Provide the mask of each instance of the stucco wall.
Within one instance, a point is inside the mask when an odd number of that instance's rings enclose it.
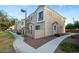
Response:
[[[55,21],[56,23],[57,21],[58,25],[57,33],[64,33],[65,31],[65,22],[64,17],[60,15],[56,12],[55,11],[48,8],[49,7],[43,7],[45,8],[41,7],[38,7],[35,12],[30,15],[29,18],[31,23],[33,23],[34,28],[35,28],[36,25],[40,25],[41,29],[40,30],[36,30],[34,29],[33,33],[34,31],[34,34],[29,34],[35,38],[41,38],[39,37],[49,36],[54,34],[52,30],[52,25]],[[40,11],[44,11],[44,20],[41,22],[38,21],[38,16],[39,12],[42,12]],[[31,18],[31,17],[33,17],[32,21]]]
[[[39,19],[38,16],[39,12],[44,11],[44,8],[42,7],[38,7],[40,8],[37,8],[35,12],[30,15],[29,18],[30,22],[34,24],[33,25],[34,29],[33,30],[34,34],[32,34],[28,33],[28,35],[35,38],[36,39],[37,38],[44,37],[44,31],[45,27],[44,29],[44,23],[39,22],[38,19]],[[40,25],[40,30],[35,30],[35,26],[38,25]],[[33,17],[32,21],[31,18],[31,17]]]
[[[38,23],[35,25],[40,25],[40,30],[35,30],[35,39],[38,38],[44,37],[45,35],[45,30],[44,26],[45,28],[45,23],[44,22],[42,23]]]
[[[58,33],[64,33],[65,31],[65,21],[63,17],[63,16],[60,15],[54,11],[51,10],[46,7],[45,10],[45,35],[48,36],[53,34],[52,27],[52,23],[57,22],[58,24]]]

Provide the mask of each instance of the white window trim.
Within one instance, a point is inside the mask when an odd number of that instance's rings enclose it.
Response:
[[[57,32],[58,30],[58,25],[57,24],[53,24],[53,31]],[[56,26],[56,29],[54,31],[54,26]]]
[[[43,20],[39,21],[39,14],[38,16],[39,12],[38,11],[37,16],[37,22],[44,22],[44,18],[43,16]],[[41,10],[40,12],[42,12]],[[44,11],[43,12],[44,14]]]
[[[44,22],[44,19],[40,21],[37,19],[37,22]]]

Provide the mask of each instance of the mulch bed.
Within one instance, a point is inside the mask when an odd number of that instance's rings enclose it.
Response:
[[[63,42],[71,42],[79,45],[79,34],[75,35],[69,37],[62,41]],[[55,53],[65,53],[65,52],[61,50],[59,46],[58,47],[55,51]]]
[[[30,37],[26,36],[24,36],[25,39],[24,40],[26,43],[36,49],[48,42],[56,38],[56,36],[52,35],[53,36],[43,37],[45,38],[34,39]],[[60,36],[66,35],[65,32],[64,34],[60,34]]]
[[[26,36],[24,41],[31,46],[36,49],[48,42],[54,39],[55,38],[57,38],[55,36],[51,36],[38,39],[34,39],[30,37],[28,37]]]

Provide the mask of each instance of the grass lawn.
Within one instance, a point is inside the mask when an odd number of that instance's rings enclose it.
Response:
[[[55,53],[79,53],[79,34],[77,34],[72,36],[71,36],[62,41],[55,51]]]
[[[78,53],[79,51],[79,45],[76,44],[71,42],[62,42],[64,43],[60,44],[60,49],[65,52],[71,53],[75,53],[73,52]]]
[[[12,45],[14,38],[14,36],[10,33],[7,31],[3,31],[5,32],[0,32],[0,53],[10,53],[15,52],[13,48],[13,45]]]

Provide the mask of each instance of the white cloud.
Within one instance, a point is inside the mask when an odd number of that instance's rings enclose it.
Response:
[[[63,8],[65,5],[59,5],[59,7]]]

